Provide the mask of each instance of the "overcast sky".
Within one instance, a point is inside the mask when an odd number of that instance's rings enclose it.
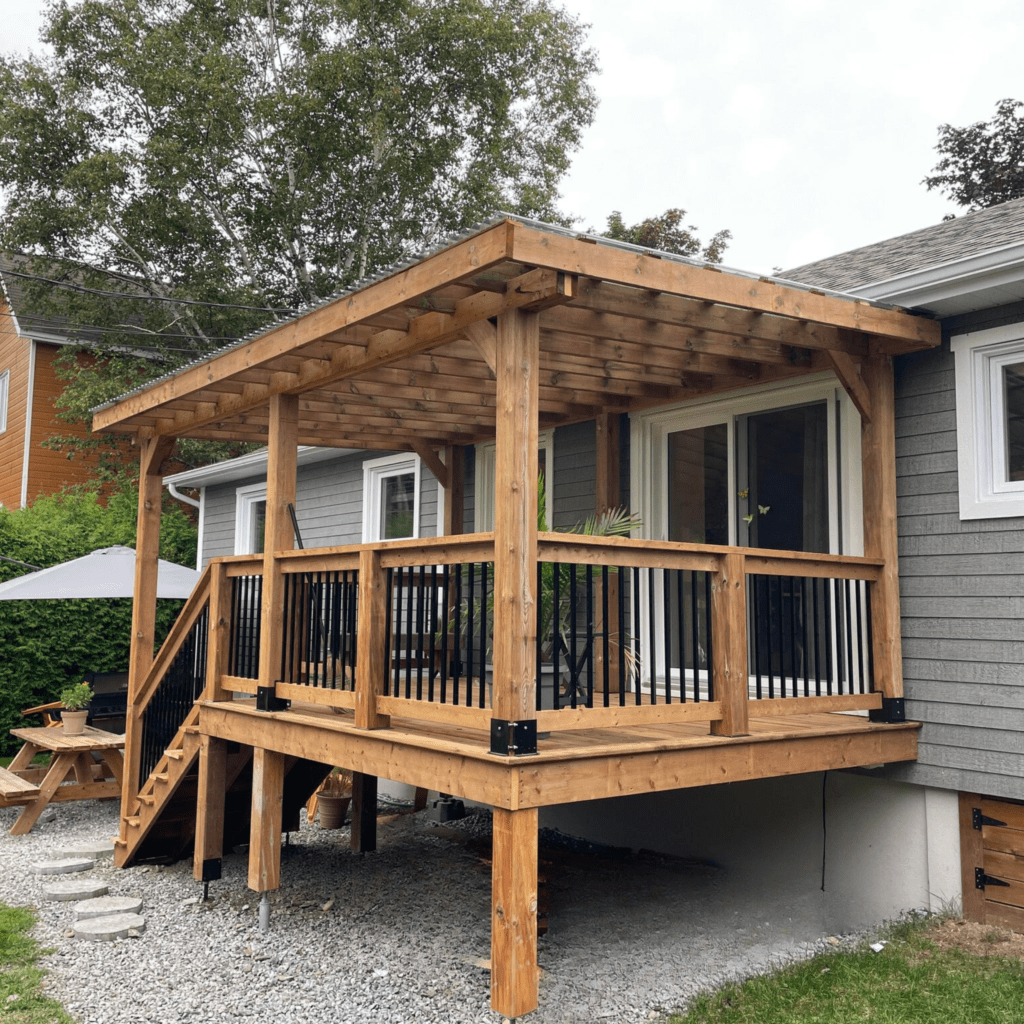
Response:
[[[734,233],[725,263],[762,273],[811,261],[940,221],[953,205],[919,184],[935,163],[936,128],[943,122],[962,125],[990,117],[999,98],[1024,98],[1024,6],[1017,0],[716,0],[564,0],[565,7],[593,26],[590,37],[603,69],[597,85],[601,106],[563,188],[565,210],[580,217],[582,227],[602,227],[609,211],[619,208],[629,223],[674,206],[684,207],[704,238],[725,227]],[[0,49],[21,51],[36,44],[43,0],[0,0]]]

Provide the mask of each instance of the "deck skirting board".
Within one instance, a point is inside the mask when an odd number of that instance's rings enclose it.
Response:
[[[917,758],[918,723],[876,724],[859,717],[829,714],[758,720],[751,736],[724,738],[702,733],[697,725],[578,733],[554,741],[536,757],[506,758],[489,755],[487,734],[459,727],[435,727],[393,719],[391,729],[357,730],[349,720],[308,708],[267,714],[239,701],[201,705],[200,726],[202,734],[334,765],[511,810],[605,798],[911,760]]]

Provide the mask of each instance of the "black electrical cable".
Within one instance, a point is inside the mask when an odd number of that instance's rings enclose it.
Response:
[[[4,269],[2,273],[19,278],[48,284],[87,294],[92,294],[104,297],[158,302],[214,308],[237,309],[268,313],[279,313],[296,314],[298,310],[292,307],[257,306],[228,303],[222,303],[140,294],[132,294],[95,289],[80,285],[16,271],[11,269]]]

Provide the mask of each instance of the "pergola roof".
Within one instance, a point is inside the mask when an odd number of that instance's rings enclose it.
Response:
[[[407,264],[94,411],[94,430],[137,435],[266,441],[270,395],[298,393],[300,444],[394,450],[433,448],[490,439],[495,434],[495,318],[512,307],[540,312],[540,427],[591,419],[599,412],[633,410],[832,367],[857,400],[856,361],[870,352],[898,353],[934,346],[941,340],[938,323],[885,306],[788,282],[751,276],[504,215],[417,262]]]

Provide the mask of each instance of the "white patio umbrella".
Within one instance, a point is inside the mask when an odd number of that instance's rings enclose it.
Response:
[[[31,573],[0,584],[0,600],[42,600],[120,598],[133,596],[136,558],[135,550],[126,546],[113,546],[99,549],[85,556]],[[198,571],[160,559],[158,565],[157,598],[186,599],[201,576]]]

